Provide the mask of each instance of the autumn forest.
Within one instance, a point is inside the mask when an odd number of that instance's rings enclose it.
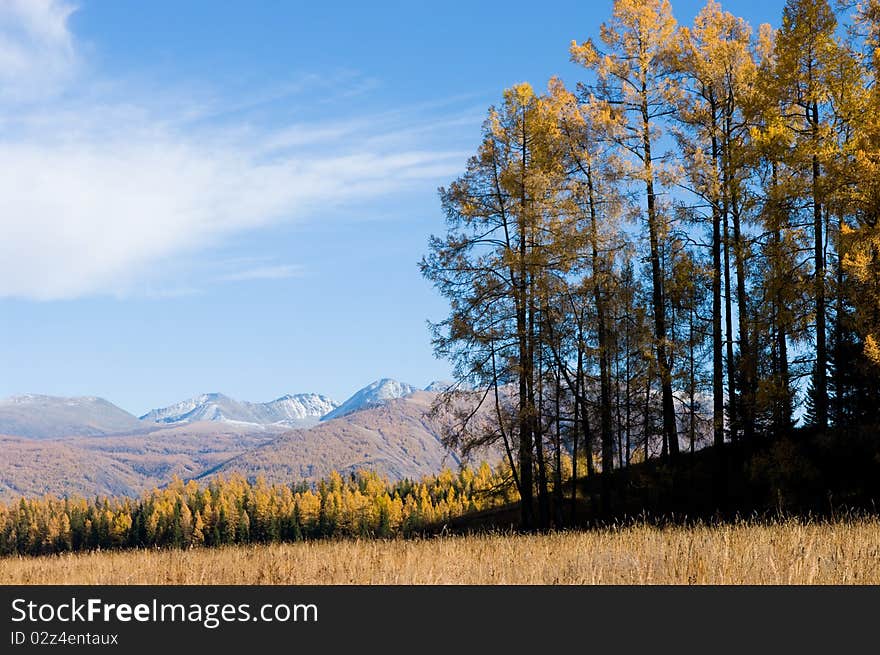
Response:
[[[678,24],[665,0],[617,0],[597,39],[571,43],[570,57],[583,68],[582,80],[571,88],[555,77],[542,92],[525,83],[509,88],[484,122],[482,142],[463,175],[441,190],[448,231],[432,240],[421,269],[452,305],[448,319],[433,327],[436,352],[454,361],[458,377],[487,392],[487,401],[498,405],[495,431],[461,429],[449,439],[460,447],[492,440],[504,444],[522,502],[522,524],[539,528],[563,522],[559,457],[575,451],[575,478],[600,472],[602,502],[609,511],[615,485],[626,481],[612,472],[655,458],[681,470],[683,456],[711,445],[710,486],[690,493],[712,492],[719,508],[727,501],[729,484],[755,473],[755,457],[769,458],[769,478],[797,478],[810,469],[817,487],[823,486],[819,452],[842,453],[833,443],[857,440],[874,454],[880,405],[880,102],[880,5],[875,0],[831,6],[826,0],[788,0],[778,27],[751,25],[711,0],[688,26]]]
[[[668,0],[616,0],[596,39],[571,42],[569,51],[582,76],[571,84],[554,77],[544,87],[516,83],[487,112],[479,146],[460,176],[438,191],[446,228],[431,238],[419,269],[449,303],[449,315],[431,326],[435,353],[452,363],[457,384],[439,396],[433,411],[451,417],[442,442],[462,458],[462,468],[417,480],[390,481],[368,470],[308,483],[271,484],[235,476],[203,483],[182,480],[138,498],[41,498],[0,505],[0,554],[37,554],[94,549],[263,543],[315,538],[417,535],[476,516],[491,522],[493,511],[510,511],[527,532],[566,528],[640,512],[695,511],[714,516],[778,509],[826,511],[837,503],[868,507],[880,493],[880,54],[880,0],[787,0],[778,25],[753,25],[710,0],[689,26],[677,23]]]

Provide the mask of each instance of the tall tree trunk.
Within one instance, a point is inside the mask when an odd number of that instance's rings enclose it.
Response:
[[[534,500],[533,453],[533,438],[531,412],[529,402],[532,370],[528,360],[529,348],[527,330],[525,290],[525,240],[523,236],[520,250],[521,262],[520,267],[521,283],[521,291],[517,309],[517,325],[519,345],[518,397],[519,447],[519,458],[521,489],[521,520],[523,529],[530,530],[534,528],[533,504]]]
[[[550,515],[548,480],[544,445],[543,431],[539,426],[535,433],[535,439],[536,459],[538,475],[538,496],[539,518],[539,526],[541,530],[549,529]]]
[[[668,444],[669,454],[674,457],[678,455],[679,448],[672,391],[672,379],[670,362],[667,347],[667,334],[665,312],[664,280],[660,262],[660,241],[661,227],[656,205],[651,148],[650,123],[647,100],[647,86],[643,78],[641,87],[642,97],[641,113],[642,117],[643,161],[647,200],[647,213],[650,247],[650,256],[652,276],[652,299],[658,372],[661,384],[663,429],[664,442]]]
[[[554,429],[555,443],[555,463],[553,497],[554,497],[554,521],[557,528],[561,528],[563,524],[563,507],[564,499],[563,495],[562,462],[562,443],[561,420],[561,376],[557,369],[555,378],[554,401],[555,431]]]
[[[793,410],[787,345],[788,331],[787,309],[784,296],[783,283],[784,272],[777,265],[771,273],[775,291],[773,299],[776,317],[776,340],[775,345],[778,359],[775,371],[775,380],[776,392],[773,404],[774,410],[774,430],[777,435],[786,433],[791,429]],[[783,243],[782,228],[783,220],[781,207],[776,199],[778,190],[778,166],[774,160],[771,165],[774,224],[772,235],[777,255],[774,259],[779,260]]]
[[[815,416],[817,426],[823,430],[828,426],[827,348],[826,329],[825,268],[822,207],[819,188],[820,168],[818,155],[812,154],[812,188],[814,240],[815,275],[816,342],[816,367],[814,372]],[[819,119],[817,101],[812,101],[810,109],[810,122],[814,137],[814,143],[818,141]]]
[[[717,450],[724,446],[724,395],[723,362],[722,316],[721,282],[722,278],[721,261],[721,214],[720,199],[716,199],[712,206],[712,337],[713,371],[712,383],[713,393],[713,444]],[[720,174],[718,143],[713,129],[712,146],[712,154],[715,173]]]
[[[577,367],[575,380],[573,418],[572,441],[572,481],[570,502],[571,504],[571,522],[573,526],[576,522],[577,518],[578,444],[578,436],[580,428],[579,421],[580,417],[581,373],[582,369],[583,351],[581,346],[582,340],[581,327],[582,321],[579,321],[578,332],[577,361]]]
[[[615,374],[614,378],[615,396],[615,409],[616,425],[617,449],[618,469],[624,469],[624,453],[623,440],[624,426],[622,412],[621,384],[620,383],[621,377],[619,356],[615,356]]]
[[[521,485],[521,519],[523,530],[534,530],[534,477],[533,467],[534,433],[533,376],[534,370],[533,349],[533,323],[529,314],[531,306],[528,255],[529,234],[526,227],[529,208],[526,195],[525,177],[527,164],[526,119],[523,112],[520,170],[520,210],[518,218],[518,249],[519,285],[517,301],[517,326],[519,342],[519,407],[520,439],[519,450]]]
[[[536,362],[537,372],[532,374],[529,392],[529,404],[536,458],[538,478],[538,524],[541,530],[548,530],[550,519],[548,481],[544,448],[543,405],[543,364],[541,356],[535,354],[536,344],[540,354],[542,339],[540,330],[536,330],[535,308],[534,299],[535,288],[533,280],[529,295],[529,332],[530,337],[529,362]],[[537,384],[537,396],[535,389]]]
[[[650,451],[650,417],[651,401],[650,397],[652,377],[652,372],[650,362],[646,370],[645,383],[645,397],[643,421],[643,435],[644,457],[645,462],[649,461]]]
[[[725,259],[725,268],[722,272],[722,242],[726,241],[727,227],[725,218],[724,231],[724,238],[722,238],[722,213],[726,218],[727,204],[725,197],[724,185],[720,185],[721,196],[715,198],[712,207],[712,340],[713,366],[712,384],[713,394],[713,441],[714,459],[713,492],[715,506],[722,511],[726,509],[728,490],[725,444],[724,361],[722,327],[722,278],[728,280],[729,262]],[[724,174],[717,134],[717,124],[713,123],[712,142],[713,173],[720,179]],[[716,115],[716,108],[713,103],[712,109],[714,122]],[[729,340],[730,336],[730,322],[727,326]],[[726,313],[729,317],[729,303]],[[731,388],[731,403],[733,397]]]
[[[594,299],[597,313],[597,330],[600,370],[600,420],[602,459],[602,499],[603,511],[610,512],[611,474],[614,466],[613,457],[613,436],[611,389],[607,316],[603,287],[604,266],[600,259],[598,249],[598,230],[592,174],[588,167],[587,171],[588,193],[588,201],[591,224],[591,237]]]
[[[695,310],[692,306],[689,310],[689,338],[688,342],[689,350],[689,410],[689,431],[690,451],[692,455],[695,451],[696,433],[695,398],[696,391],[695,386],[695,371],[696,367],[695,358],[695,350],[694,337],[695,325],[694,314]]]
[[[739,208],[734,198],[731,215],[733,220],[734,254],[737,283],[738,330],[740,349],[741,391],[741,400],[738,405],[739,417],[744,439],[749,442],[753,440],[755,431],[754,418],[755,409],[756,361],[752,351],[748,325],[748,300],[745,281],[745,246],[741,231]]]
[[[595,464],[593,456],[593,435],[590,423],[589,411],[585,396],[581,396],[581,421],[582,433],[584,437],[584,445],[588,475],[590,477],[595,476]]]
[[[735,377],[734,341],[732,315],[732,293],[730,255],[729,222],[728,218],[729,208],[725,205],[722,215],[722,241],[724,248],[724,279],[725,313],[727,371],[729,429],[732,441],[737,441],[739,437],[739,421]]]
[[[519,375],[519,461],[521,485],[521,520],[523,529],[530,530],[534,528],[533,509],[534,496],[533,463],[533,442],[531,429],[532,425],[528,412],[528,400],[527,367],[522,366]],[[520,350],[524,359],[527,348],[525,342],[524,315],[523,324],[520,340]]]
[[[630,343],[630,321],[625,319],[627,324],[626,329],[626,337],[625,354],[626,360],[625,400],[625,414],[626,436],[625,447],[626,451],[625,462],[625,466],[629,468],[632,450],[631,437],[632,426],[631,417],[632,408],[631,387]]]
[[[725,118],[726,159],[727,159],[725,182],[732,220],[734,246],[733,251],[736,276],[736,287],[738,318],[739,359],[741,376],[740,401],[737,406],[738,416],[744,439],[749,443],[754,439],[755,425],[754,421],[756,397],[757,362],[752,350],[748,322],[749,312],[746,288],[745,262],[746,248],[741,227],[741,208],[730,151],[734,140],[730,111]]]
[[[835,321],[833,330],[836,335],[833,354],[833,374],[832,385],[834,392],[834,399],[835,415],[831,422],[837,427],[849,423],[849,417],[847,417],[847,404],[846,400],[851,388],[846,385],[843,372],[846,365],[843,348],[846,313],[844,294],[844,286],[843,267],[840,260],[842,255],[840,242],[841,228],[844,219],[838,214],[837,218],[838,222],[836,231],[837,243],[836,249],[838,254],[835,263]]]

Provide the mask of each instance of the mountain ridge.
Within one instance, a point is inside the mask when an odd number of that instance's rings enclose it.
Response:
[[[344,417],[355,412],[381,405],[390,400],[406,397],[420,390],[416,387],[392,378],[382,378],[367,385],[356,392],[337,407],[320,418],[322,422]]]
[[[286,424],[292,427],[317,420],[338,406],[337,402],[322,394],[312,393],[286,394],[270,401],[259,403],[237,400],[217,392],[198,395],[163,408],[154,409],[141,416],[139,420],[151,423],[170,425],[189,423],[196,421],[210,421],[261,425]]]
[[[45,439],[130,433],[153,430],[157,425],[182,425],[205,421],[258,427],[267,426],[294,428],[312,425],[320,420],[332,420],[360,410],[378,406],[392,399],[404,397],[420,390],[416,386],[385,377],[364,386],[341,403],[321,393],[287,393],[265,402],[241,401],[219,392],[203,393],[162,407],[154,408],[138,416],[99,396],[58,396],[34,393],[16,394],[0,400],[0,434]],[[421,390],[431,392],[443,391],[454,383],[444,380],[434,380]]]
[[[0,433],[35,439],[47,439],[69,436],[97,436],[138,430],[142,425],[138,418],[103,398],[95,396],[65,397],[40,394],[21,394],[0,400]]]
[[[270,483],[284,483],[294,480],[314,482],[336,471],[344,476],[360,469],[368,469],[394,480],[408,478],[414,479],[460,463],[460,456],[444,445],[442,436],[452,417],[443,413],[436,415],[431,412],[437,392],[416,389],[404,396],[387,399],[380,404],[363,408],[340,417],[324,420],[309,428],[291,430],[266,443],[246,451],[197,478],[205,479],[220,475],[240,474],[249,480],[261,478]],[[496,455],[488,451],[479,453],[494,461]]]
[[[431,412],[440,392],[422,390],[386,377],[365,386],[340,405],[319,394],[286,394],[266,403],[241,403],[221,394],[203,394],[145,415],[168,419],[156,422],[140,419],[97,397],[63,398],[31,394],[0,401],[0,425],[17,429],[0,431],[0,500],[50,493],[60,495],[137,495],[179,479],[187,480],[237,474],[280,482],[316,481],[334,469],[344,474],[366,468],[393,479],[436,473],[440,467],[458,462],[458,455],[444,447],[442,436],[450,417]],[[343,407],[344,416],[334,416],[331,409],[320,422],[315,415],[330,407]]]

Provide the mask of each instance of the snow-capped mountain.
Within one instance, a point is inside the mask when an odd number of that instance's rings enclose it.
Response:
[[[451,380],[435,380],[425,387],[423,391],[434,392],[445,392],[451,388],[455,386],[455,382]]]
[[[50,438],[70,436],[103,435],[139,429],[140,422],[132,415],[106,400],[98,397],[58,397],[34,394],[26,394],[0,400],[0,434],[8,434],[34,438]]]
[[[337,407],[338,403],[323,395],[310,393],[306,394],[286,395],[266,403],[254,403],[236,400],[219,393],[211,393],[201,395],[164,408],[154,409],[140,418],[144,421],[167,424],[178,424],[196,421],[218,421],[234,423],[247,423],[259,425],[280,425],[300,426],[310,423],[314,423],[321,417]]]
[[[323,395],[310,393],[292,395],[288,394],[262,405],[274,416],[283,417],[277,420],[294,419],[320,418],[337,407],[339,403]]]
[[[381,405],[388,400],[405,397],[420,390],[411,385],[387,378],[383,378],[364,387],[332,411],[324,415],[320,421],[324,421],[339,418],[360,410]]]

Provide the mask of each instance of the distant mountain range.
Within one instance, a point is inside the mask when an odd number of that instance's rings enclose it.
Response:
[[[454,466],[459,461],[456,455],[446,450],[440,442],[443,420],[431,417],[429,413],[437,393],[415,390],[379,402],[372,401],[339,417],[322,419],[321,423],[311,428],[290,431],[264,445],[247,451],[210,471],[206,475],[241,473],[250,479],[260,476],[270,483],[284,483],[293,480],[317,481],[335,470],[344,475],[362,468],[378,471],[392,479],[417,478],[425,474],[439,471],[443,465]],[[397,390],[408,389],[406,384]]]
[[[190,479],[239,473],[252,479],[260,475],[273,482],[315,481],[335,469],[343,473],[367,467],[391,478],[416,477],[435,472],[444,464],[454,464],[458,457],[441,446],[442,419],[429,414],[433,401],[450,383],[436,382],[424,390],[385,377],[365,387],[340,404],[320,394],[286,395],[266,403],[241,402],[218,393],[206,394],[146,413],[140,419],[101,398],[66,398],[32,395],[19,396],[0,401],[0,499],[39,494],[134,495],[169,482],[174,476]]]
[[[221,393],[207,393],[161,408],[155,408],[139,418],[100,397],[62,397],[32,394],[19,395],[0,400],[0,434],[46,439],[74,436],[96,436],[137,432],[154,429],[154,424],[181,425],[203,421],[280,428],[305,427],[323,420],[338,418],[359,410],[377,406],[391,399],[403,397],[419,390],[412,385],[385,378],[364,387],[341,404],[325,395],[314,393],[287,394],[268,402],[239,401]],[[425,390],[438,392],[450,383],[433,381]]]
[[[139,430],[144,426],[136,417],[104,399],[93,397],[80,397],[70,398],[28,394],[0,400],[0,434],[13,435],[36,439],[70,436],[93,436]]]
[[[387,378],[383,378],[364,387],[340,405],[322,417],[322,421],[330,420],[343,417],[354,412],[380,405],[390,400],[404,397],[414,393],[419,390],[411,385]]]
[[[238,401],[219,393],[210,393],[201,395],[164,408],[155,409],[140,417],[141,421],[169,424],[179,424],[197,421],[217,421],[243,423],[258,425],[271,425],[276,424],[296,426],[317,422],[320,418],[339,406],[337,402],[323,395],[313,393],[286,395],[266,403],[255,403]]]

